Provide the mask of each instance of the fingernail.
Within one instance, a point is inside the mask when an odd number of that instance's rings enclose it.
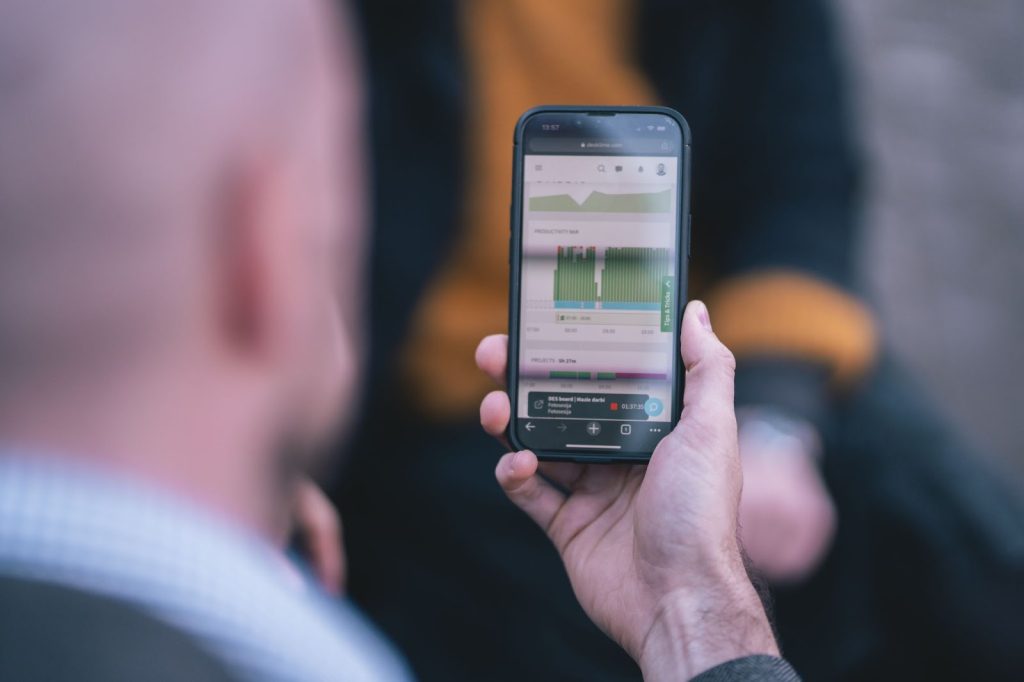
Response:
[[[706,306],[703,302],[698,302],[698,306],[697,315],[699,320],[704,328],[709,331],[712,331],[712,327],[708,310]]]

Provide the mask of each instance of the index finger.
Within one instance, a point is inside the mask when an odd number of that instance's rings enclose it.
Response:
[[[320,487],[307,478],[300,482],[294,503],[295,507],[295,522],[298,531],[303,539],[309,560],[323,587],[328,593],[336,595],[340,593],[344,584],[345,563],[341,521],[337,511]]]
[[[475,356],[478,367],[500,386],[505,387],[506,383],[506,378],[508,346],[508,336],[504,334],[496,334],[485,337],[478,345]]]

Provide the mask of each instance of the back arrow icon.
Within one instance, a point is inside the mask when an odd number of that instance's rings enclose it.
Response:
[[[532,422],[528,422],[525,426],[525,427],[527,431],[531,431],[535,428],[536,428],[534,424]]]

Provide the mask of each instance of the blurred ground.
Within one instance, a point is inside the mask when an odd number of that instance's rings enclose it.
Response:
[[[1024,476],[1024,411],[1020,408],[1024,382],[1024,286],[1020,283],[1024,256],[1024,43],[1019,36],[1024,23],[1024,3],[1016,0],[838,0],[846,21],[847,40],[853,56],[858,106],[871,177],[863,267],[890,348],[912,369],[945,413],[983,449]]]

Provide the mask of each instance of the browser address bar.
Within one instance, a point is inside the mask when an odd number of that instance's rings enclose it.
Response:
[[[574,153],[617,154],[672,154],[677,150],[674,141],[659,139],[599,140],[579,138],[532,138],[528,144],[528,151],[543,153],[561,152]]]

